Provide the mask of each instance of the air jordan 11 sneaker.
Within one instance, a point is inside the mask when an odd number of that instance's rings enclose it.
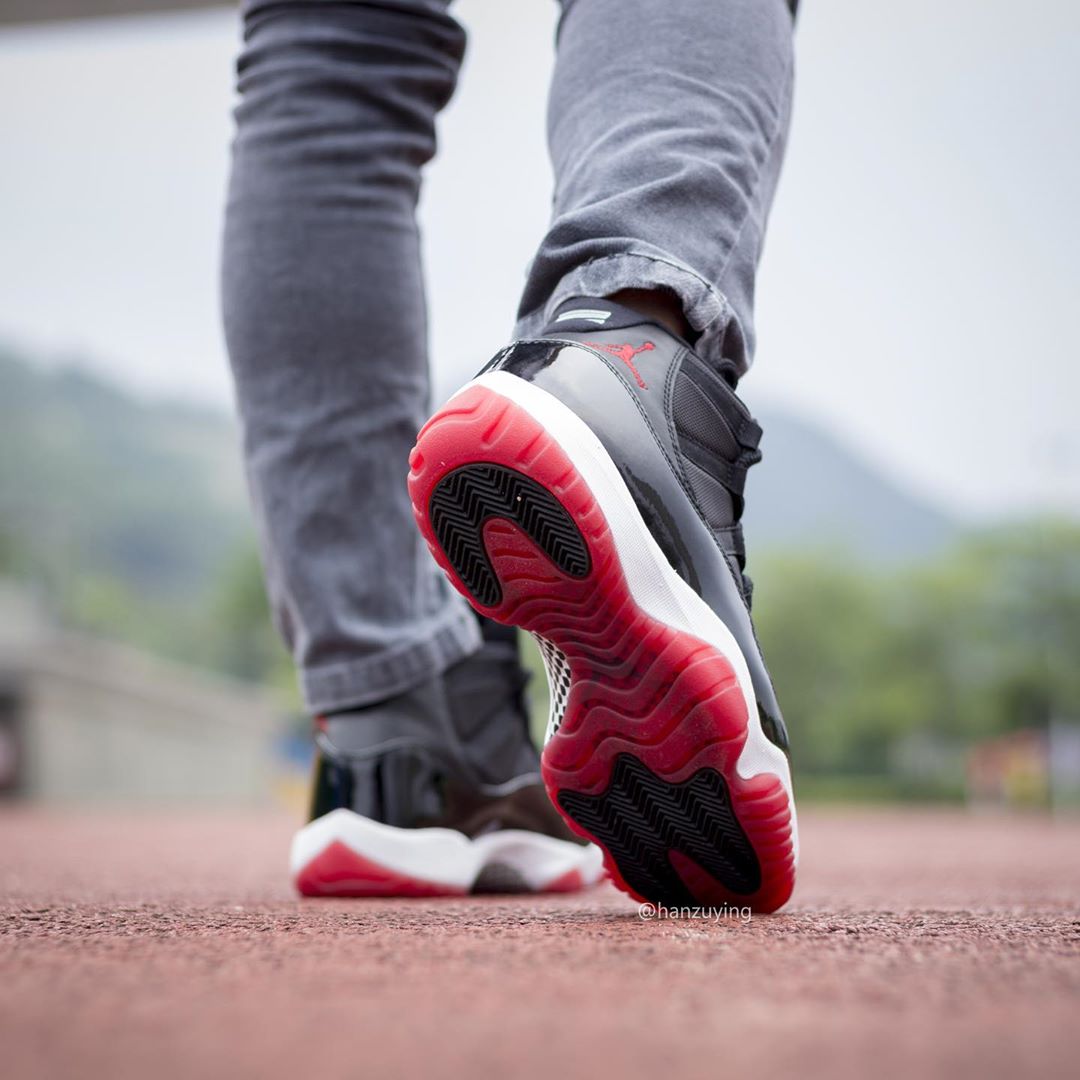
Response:
[[[290,869],[296,889],[305,896],[428,897],[483,892],[569,892],[593,884],[603,876],[601,852],[570,831],[552,807],[540,780],[538,754],[529,737],[523,691],[526,678],[518,662],[514,632],[490,623],[484,627],[485,641],[481,651],[410,691],[379,704],[318,718],[315,723],[316,758],[310,822],[293,838]]]

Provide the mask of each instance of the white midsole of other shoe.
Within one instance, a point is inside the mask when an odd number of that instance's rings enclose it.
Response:
[[[386,825],[345,809],[337,809],[307,824],[294,835],[290,857],[290,871],[294,882],[309,864],[336,842],[344,845],[364,859],[398,875],[458,891],[469,891],[484,870],[496,867],[510,871],[531,891],[541,891],[572,871],[579,871],[582,885],[593,885],[603,875],[602,854],[594,844],[583,845],[524,830],[497,830],[472,839],[459,832],[444,828],[404,829]]]
[[[598,502],[611,531],[625,577],[636,604],[651,617],[715,647],[732,665],[743,693],[749,718],[747,739],[735,767],[743,780],[765,773],[777,775],[786,791],[790,808],[793,852],[797,864],[799,849],[796,817],[789,764],[786,755],[768,739],[762,728],[751,678],[744,656],[729,629],[692,588],[672,568],[644,522],[618,470],[604,446],[584,421],[554,396],[509,372],[497,371],[482,374],[458,392],[480,385],[510,400],[530,414],[558,442]]]

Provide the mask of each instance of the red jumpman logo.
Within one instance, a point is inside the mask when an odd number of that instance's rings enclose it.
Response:
[[[587,341],[582,343],[588,346],[605,351],[619,358],[630,370],[640,388],[647,389],[647,385],[641,375],[633,361],[634,357],[641,353],[654,350],[655,346],[651,341],[647,341],[639,346],[635,347],[630,344],[611,344]]]

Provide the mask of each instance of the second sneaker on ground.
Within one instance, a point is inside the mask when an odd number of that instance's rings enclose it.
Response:
[[[587,299],[563,304],[543,337],[514,343],[500,353],[424,426],[412,455],[409,485],[418,524],[447,576],[480,613],[535,634],[547,667],[553,701],[541,772],[552,800],[577,833],[601,846],[615,883],[640,899],[670,905],[736,903],[771,912],[787,901],[794,883],[797,837],[784,723],[751,625],[740,521],[745,470],[758,459],[759,430],[723,374],[709,367],[685,343],[637,313],[608,301]]]
[[[600,851],[573,835],[551,805],[540,782],[538,755],[529,737],[523,690],[526,677],[519,663],[514,631],[481,619],[483,647],[441,675],[389,700],[316,719],[316,757],[310,821],[294,836],[290,871],[298,891],[307,896],[433,896],[483,892],[568,892],[594,884],[602,874]]]

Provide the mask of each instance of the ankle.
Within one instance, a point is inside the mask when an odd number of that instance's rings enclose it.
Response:
[[[660,290],[634,289],[625,289],[609,295],[607,299],[636,311],[648,319],[656,322],[677,336],[687,340],[691,339],[692,331],[686,319],[680,300],[672,293]]]

